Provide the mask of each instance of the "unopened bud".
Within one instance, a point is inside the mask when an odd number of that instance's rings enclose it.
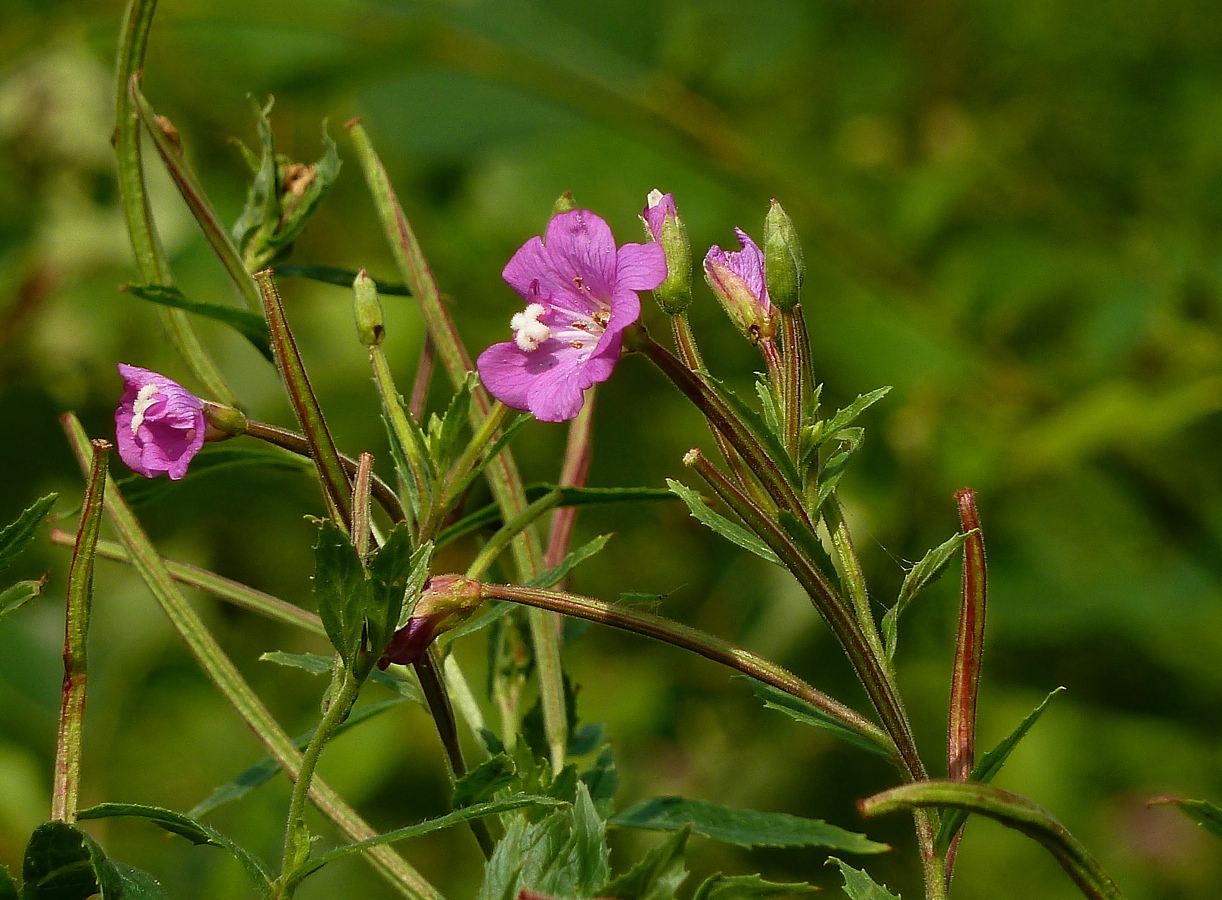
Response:
[[[459,575],[450,574],[432,577],[425,584],[424,589],[406,624],[395,633],[377,665],[384,670],[391,662],[406,665],[418,661],[429,645],[437,636],[462,624],[477,610],[483,600],[483,585]]]
[[[763,253],[751,238],[736,227],[736,233],[741,249],[736,252],[728,252],[715,245],[705,257],[704,269],[707,282],[737,328],[755,345],[772,341],[776,333],[775,314],[765,282]]]
[[[660,244],[664,252],[667,265],[667,277],[654,292],[655,298],[666,314],[675,315],[683,312],[692,301],[692,264],[690,243],[685,226],[679,214],[672,193],[663,194],[655,188],[647,197],[647,205],[641,214],[648,235],[652,240]]]
[[[553,217],[560,214],[571,211],[577,208],[577,204],[574,196],[571,191],[566,191],[558,197],[554,203],[552,213]]]
[[[362,268],[358,273],[353,285],[354,295],[354,311],[359,339],[364,346],[371,347],[381,344],[384,336],[384,326],[383,313],[375,283]]]
[[[205,441],[223,440],[227,438],[245,434],[248,427],[248,419],[239,409],[209,401],[203,401],[202,411],[206,422]]]
[[[774,198],[764,223],[763,246],[766,284],[769,296],[773,304],[783,312],[790,312],[800,301],[800,293],[805,273],[805,266],[802,248],[791,219]]]

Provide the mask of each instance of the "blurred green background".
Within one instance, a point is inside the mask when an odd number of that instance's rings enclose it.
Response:
[[[609,221],[620,240],[640,239],[636,215],[651,187],[675,192],[698,255],[740,226],[757,237],[771,196],[791,213],[807,247],[806,304],[818,373],[832,407],[884,383],[896,389],[866,415],[867,442],[842,486],[877,603],[890,604],[907,564],[957,529],[953,490],[978,489],[992,575],[979,741],[992,747],[1054,686],[1067,687],[998,780],[1047,807],[1093,850],[1133,900],[1222,897],[1222,845],[1150,797],[1165,794],[1222,800],[1222,198],[1222,20],[1213,1],[950,0],[397,2],[393,0],[165,0],[154,24],[143,89],[180,130],[191,162],[228,222],[240,211],[248,173],[230,137],[255,143],[247,95],[272,95],[279,150],[314,160],[324,118],[347,161],[335,190],[292,257],[397,278],[340,123],[359,114],[384,160],[471,348],[502,338],[518,301],[498,273],[566,189]],[[136,276],[117,204],[111,148],[113,55],[123,9],[119,0],[4,0],[0,82],[0,521],[51,489],[71,508],[82,486],[55,419],[68,408],[105,436],[119,391],[118,360],[186,377],[148,306],[116,289]],[[895,843],[900,852],[865,865],[907,898],[920,893],[906,819],[861,821],[853,801],[892,783],[885,766],[762,708],[743,685],[707,664],[633,638],[591,628],[568,648],[583,720],[607,722],[621,769],[621,804],[662,793],[820,817]],[[259,756],[258,744],[210,688],[132,572],[107,563],[97,573],[83,804],[116,799],[187,809]],[[859,706],[842,656],[787,577],[716,540],[675,504],[582,512],[577,540],[614,530],[615,541],[576,574],[575,589],[610,599],[627,590],[666,593],[661,611],[763,652]],[[322,512],[317,486],[295,473],[249,471],[181,486],[141,512],[166,555],[207,566],[310,608],[311,515]],[[16,574],[53,573],[45,597],[0,624],[0,863],[16,866],[29,831],[46,817],[58,703],[67,550],[42,543]],[[443,811],[448,788],[430,722],[416,709],[383,716],[328,750],[322,772],[385,829]],[[698,418],[643,360],[627,359],[600,395],[592,485],[648,484],[683,476],[682,453],[709,440]],[[375,396],[344,289],[286,280],[288,312],[341,446],[386,456]],[[910,613],[900,637],[899,668],[930,768],[940,771],[959,578],[954,570]],[[960,851],[954,896],[1062,899],[1078,895],[1048,855],[1013,831],[973,821]],[[291,733],[313,724],[323,684],[257,660],[267,649],[320,650],[311,641],[199,596],[199,608]],[[114,856],[157,875],[176,899],[244,896],[242,873],[219,853],[119,820],[90,827]],[[180,285],[193,297],[236,303],[232,290],[164,174],[150,161],[156,215]],[[254,415],[287,426],[292,416],[272,369],[237,337],[205,323],[199,329]],[[691,868],[838,884],[812,852],[737,851],[697,839]],[[278,858],[287,788],[283,780],[218,813],[212,822],[269,859]],[[700,284],[691,317],[713,371],[745,389],[759,362]],[[453,897],[471,896],[479,879],[478,851],[465,831],[407,845],[407,856]],[[529,481],[555,478],[565,431],[534,423],[516,445]],[[391,896],[360,861],[323,871],[300,896]],[[386,297],[391,355],[406,385],[422,339],[410,302]],[[622,868],[654,839],[616,832],[613,863]],[[486,647],[477,636],[459,651],[477,673]],[[645,322],[664,335],[662,315],[647,303]],[[465,565],[461,547],[442,566]]]

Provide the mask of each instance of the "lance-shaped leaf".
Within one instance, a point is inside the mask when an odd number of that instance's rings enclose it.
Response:
[[[529,582],[527,586],[545,589],[550,588],[562,582],[575,567],[585,560],[596,554],[604,548],[612,536],[608,534],[599,536],[573,551],[569,552],[557,566],[547,570]]]
[[[1210,802],[1201,800],[1193,800],[1169,797],[1158,797],[1149,801],[1151,805],[1160,804],[1169,804],[1175,806],[1188,817],[1207,830],[1218,836],[1222,837],[1222,808]]]
[[[855,868],[834,857],[829,857],[828,864],[834,863],[839,867],[844,883],[843,889],[846,896],[852,900],[900,900],[900,898],[875,882],[866,872]]]
[[[46,584],[48,576],[44,576],[37,580],[27,580],[18,582],[0,592],[0,619],[13,612],[33,599],[40,595]]]
[[[347,667],[352,668],[361,649],[365,631],[365,611],[370,605],[371,589],[362,561],[347,535],[335,523],[328,520],[320,525],[315,551],[315,563],[314,590],[318,604],[319,614],[328,637]]]
[[[804,882],[788,883],[769,882],[756,875],[728,876],[721,874],[714,874],[705,880],[697,889],[693,895],[692,900],[775,900],[782,897],[790,897],[819,892],[819,888]]]
[[[22,897],[26,900],[86,900],[100,896],[102,900],[119,900],[123,891],[118,873],[94,840],[68,823],[55,821],[40,825],[32,834],[25,851],[22,873],[23,881]]]
[[[273,361],[268,329],[264,318],[259,314],[240,308],[190,299],[177,287],[170,285],[142,284],[126,284],[122,290],[132,295],[157,304],[187,311],[228,325],[248,340],[269,362]]]
[[[861,834],[851,832],[820,820],[794,816],[789,814],[730,808],[702,801],[676,797],[660,797],[641,801],[613,817],[609,824],[648,830],[673,831],[689,827],[695,832],[721,842],[743,847],[816,847],[860,854],[882,853],[890,850],[889,845],[872,841]]]
[[[922,589],[940,577],[947,567],[950,561],[967,540],[968,534],[960,532],[939,546],[928,551],[916,565],[906,573],[896,602],[883,617],[882,627],[887,656],[893,659],[897,643],[899,617],[903,614]]]
[[[270,876],[260,860],[235,842],[215,829],[181,813],[166,808],[136,804],[104,803],[79,812],[80,819],[97,819],[115,817],[128,817],[144,819],[171,833],[184,837],[196,846],[209,845],[224,849],[236,859],[259,890],[260,896],[269,897],[271,893]]]
[[[43,497],[22,512],[16,520],[0,530],[0,572],[8,568],[33,539],[57,499],[58,494],[52,493]]]
[[[272,267],[273,275],[279,278],[290,277],[302,278],[328,284],[350,288],[359,273],[354,270],[325,265],[296,265],[280,264]],[[371,278],[379,294],[397,296],[412,296],[410,291],[404,284]]]
[[[325,498],[333,519],[345,529],[351,517],[351,485],[336,446],[327,426],[286,318],[280,296],[270,272],[263,271],[255,274],[270,332],[276,362],[296,415],[310,447],[311,456],[318,470]]]
[[[650,849],[632,868],[615,878],[597,892],[598,898],[614,898],[618,900],[674,900],[677,889],[688,876],[684,861],[687,841],[690,834],[690,828],[681,828],[660,844]]]
[[[742,526],[713,511],[696,492],[674,479],[666,479],[668,488],[686,504],[692,516],[709,528],[733,543],[776,565],[782,565],[781,560],[760,538]]]
[[[1032,838],[1050,852],[1085,896],[1094,900],[1123,900],[1124,895],[1084,846],[1044,809],[1030,800],[987,784],[944,780],[931,780],[899,786],[862,800],[858,804],[864,815],[873,816],[916,808],[942,808],[959,809],[991,818]]]
[[[968,780],[972,782],[989,783],[996,776],[1019,743],[1040,718],[1054,697],[1066,689],[1059,686],[1047,695],[1041,703],[1029,714],[1022,721],[1009,736],[987,753],[973,769]],[[948,809],[941,818],[936,843],[940,850],[945,850],[966,821],[967,812],[960,809]]]
[[[888,759],[893,758],[894,748],[883,741],[871,740],[872,735],[847,727],[844,723],[815,706],[763,682],[752,678],[747,680],[752,690],[767,708],[778,710],[796,721],[819,728],[852,745]]]

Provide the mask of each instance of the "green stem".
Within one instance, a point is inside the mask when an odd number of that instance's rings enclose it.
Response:
[[[422,522],[430,517],[433,509],[432,480],[429,476],[425,448],[420,445],[417,436],[417,430],[412,428],[393,379],[388,360],[380,344],[369,347],[375,386],[382,401],[383,409],[393,435],[409,468],[419,506],[418,516]]]
[[[476,465],[484,452],[495,439],[509,408],[497,400],[482,420],[460,457],[454,462],[446,476],[441,510],[449,510],[460,498],[453,495],[457,486],[466,484],[469,475]]]
[[[783,421],[783,435],[785,447],[796,464],[799,456],[801,428],[810,390],[807,375],[809,368],[809,353],[805,343],[805,330],[800,304],[791,310],[780,314],[781,359],[781,410]]]
[[[536,589],[514,585],[484,584],[481,590],[485,598],[506,600],[588,620],[645,636],[685,649],[777,688],[812,705],[847,728],[884,749],[893,758],[896,751],[895,744],[881,728],[860,714],[814,688],[783,668],[746,650],[694,628],[661,617],[576,594]]]
[[[517,516],[503,525],[483,547],[467,568],[466,577],[473,580],[478,580],[498,557],[523,530],[527,528],[541,516],[558,505],[563,497],[561,489],[553,489],[529,505]]]
[[[51,820],[75,822],[79,790],[84,717],[87,686],[87,640],[92,599],[94,561],[103,512],[110,446],[108,441],[98,439],[92,442],[92,457],[80,524],[69,573],[63,658],[65,668],[61,700],[61,709],[55,759]]]

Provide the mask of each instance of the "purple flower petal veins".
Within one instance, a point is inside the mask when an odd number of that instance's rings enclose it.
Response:
[[[135,472],[151,479],[164,472],[176,481],[185,475],[190,462],[204,442],[205,424],[202,401],[173,380],[150,370],[119,363],[118,369],[126,384],[116,415],[116,442],[121,459]]]
[[[492,395],[511,408],[530,411],[541,421],[558,422],[573,418],[581,410],[584,390],[610,377],[622,350],[622,331],[640,317],[640,301],[636,291],[655,289],[666,277],[665,254],[657,244],[624,244],[618,248],[607,222],[589,211],[578,209],[553,216],[543,237],[530,238],[513,256],[503,271],[504,280],[524,298],[527,307],[509,320],[514,340],[492,345],[481,354],[476,364],[482,381]]]
[[[775,309],[769,298],[765,278],[764,255],[759,246],[740,229],[734,228],[741,250],[725,251],[715,244],[706,254],[704,265],[707,282],[739,330],[754,343],[771,340],[775,332]]]

